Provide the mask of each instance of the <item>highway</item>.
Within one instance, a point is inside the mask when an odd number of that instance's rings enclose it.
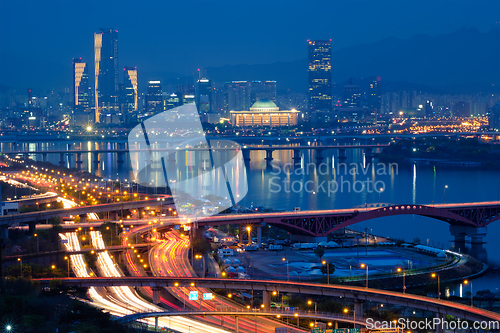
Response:
[[[297,293],[311,295],[318,295],[330,297],[338,297],[363,301],[370,301],[385,304],[390,304],[419,309],[445,315],[449,315],[468,320],[482,321],[487,320],[500,321],[500,314],[483,309],[454,302],[417,295],[370,288],[342,285],[327,285],[314,283],[267,280],[253,280],[216,278],[159,277],[125,277],[123,278],[85,278],[79,279],[67,278],[59,279],[63,284],[83,287],[96,286],[145,286],[168,287],[185,287],[194,285],[200,288],[216,288],[232,290],[253,290],[271,292],[275,291],[287,293]],[[36,279],[41,283],[48,284],[51,279]]]
[[[175,231],[169,231],[166,236],[166,240],[151,249],[149,256],[149,261],[155,276],[188,277],[195,277],[197,276],[189,262],[188,255],[189,245],[189,241],[188,237],[183,237]],[[200,298],[205,293],[214,293],[207,288],[187,287],[180,287],[178,288],[168,288],[168,291],[183,302],[186,308],[196,309],[204,311],[217,311],[217,309],[226,308],[240,310],[244,307],[226,299],[226,298],[217,296],[214,301],[189,301],[189,291],[197,291]],[[264,319],[259,319],[251,320],[247,318],[241,318],[239,321],[239,330],[242,332],[252,332],[265,333],[274,332],[275,327],[282,327],[283,325],[273,321]],[[235,322],[234,318],[225,318],[223,321],[225,327],[231,329],[235,329]],[[222,322],[222,317],[206,318],[211,321]]]

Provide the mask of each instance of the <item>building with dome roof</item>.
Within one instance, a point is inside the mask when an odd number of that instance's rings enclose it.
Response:
[[[231,122],[234,126],[243,127],[270,127],[293,126],[297,125],[299,111],[294,109],[290,110],[280,110],[273,101],[266,99],[262,99],[257,101],[251,106],[249,111],[230,111],[230,116]]]

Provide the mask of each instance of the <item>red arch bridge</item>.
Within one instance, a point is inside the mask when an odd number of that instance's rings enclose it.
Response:
[[[455,238],[456,242],[465,241],[466,236],[470,237],[472,243],[482,243],[482,238],[486,235],[487,225],[500,219],[500,200],[492,202],[482,202],[426,205],[408,204],[399,204],[395,205],[385,204],[376,204],[366,205],[358,208],[327,210],[269,213],[242,214],[234,215],[218,215],[204,218],[196,221],[197,226],[229,224],[248,224],[256,225],[259,231],[263,223],[274,225],[295,234],[299,234],[316,237],[323,237],[335,231],[358,223],[377,218],[401,215],[418,215],[432,218],[450,223],[450,231]]]

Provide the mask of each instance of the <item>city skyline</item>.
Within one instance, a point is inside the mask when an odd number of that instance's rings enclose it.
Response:
[[[487,31],[496,25],[493,13],[497,2],[485,1],[473,8],[466,2],[455,2],[451,5],[438,1],[429,7],[428,18],[441,15],[441,19],[431,23],[411,25],[403,22],[396,24],[396,20],[402,20],[401,16],[405,16],[407,21],[416,20],[425,6],[412,2],[391,7],[392,2],[378,2],[380,8],[376,9],[363,2],[363,6],[358,6],[356,14],[323,22],[316,28],[306,25],[311,20],[305,15],[291,31],[290,23],[285,21],[289,33],[266,29],[266,33],[258,35],[263,28],[258,24],[248,28],[237,29],[239,35],[233,36],[232,42],[228,42],[236,32],[226,29],[227,21],[211,21],[214,28],[225,32],[220,39],[205,32],[195,38],[193,33],[200,24],[196,21],[185,22],[182,26],[189,27],[178,32],[163,32],[142,28],[148,26],[138,24],[135,31],[123,20],[102,17],[104,13],[119,12],[123,10],[122,6],[111,7],[105,3],[99,13],[89,13],[85,23],[72,29],[56,30],[55,34],[63,38],[65,34],[71,34],[63,49],[47,40],[47,45],[52,52],[42,52],[35,61],[51,67],[55,72],[43,78],[48,86],[64,86],[57,71],[67,66],[67,59],[77,56],[89,62],[92,58],[89,33],[96,31],[96,27],[108,26],[120,31],[120,63],[137,67],[144,82],[154,79],[154,73],[164,75],[169,72],[171,76],[189,77],[199,68],[244,64],[268,64],[280,61],[293,61],[306,58],[304,41],[308,39],[333,39],[332,51],[365,43],[371,43],[393,37],[406,39],[422,33],[434,36],[453,32],[465,26],[476,27],[481,31]],[[11,34],[0,34],[2,45],[8,45],[0,53],[3,60],[0,65],[0,84],[18,88],[21,77],[27,86],[39,87],[38,78],[23,75],[17,53],[22,52],[25,46],[17,44],[20,36],[13,38],[39,19],[35,17],[30,21],[15,29],[19,22],[12,22],[12,17],[2,17],[0,31],[6,31],[8,23]],[[273,15],[272,9],[280,8],[282,13],[292,12],[296,18],[304,4],[292,2],[286,7],[280,6],[278,1],[265,4],[259,2],[259,16],[274,16],[272,25],[276,26],[284,20],[284,15]],[[223,15],[216,10],[222,5],[216,2],[208,12],[214,20],[221,15],[230,21],[238,10],[237,5],[226,6],[228,15]],[[43,40],[36,37],[43,29],[50,29],[50,23],[44,23],[37,29],[31,29],[27,32],[30,37],[30,48],[36,47]],[[323,17],[334,14],[333,8],[338,11],[352,9],[353,3],[341,2],[338,6],[326,5]],[[244,7],[249,11],[239,15],[242,19],[249,20],[257,9]],[[66,19],[64,13],[70,11],[70,4],[59,7],[61,19]],[[205,5],[199,3],[191,9],[193,14],[198,16]],[[27,16],[31,15],[37,4],[29,2]],[[3,1],[1,5],[6,9],[15,8],[15,4]],[[451,19],[450,12],[457,12],[455,19]],[[159,22],[153,20],[149,24],[155,27]],[[152,43],[150,39],[158,35],[156,43]],[[172,10],[181,5],[169,5]],[[464,7],[470,15],[464,17]],[[17,70],[18,75],[12,75],[13,68]],[[280,43],[274,43],[275,38],[280,38]],[[174,23],[180,17],[172,17]],[[491,18],[484,21],[484,15]],[[345,24],[349,17],[352,22]],[[46,15],[54,15],[50,10]],[[3,65],[9,63],[8,68]],[[270,77],[261,79],[274,79]]]

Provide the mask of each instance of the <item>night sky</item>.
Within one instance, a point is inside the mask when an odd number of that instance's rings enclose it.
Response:
[[[119,32],[119,66],[133,65],[146,72],[173,72],[187,75],[199,68],[224,65],[266,63],[302,59],[306,57],[306,40],[332,38],[333,50],[362,43],[369,43],[389,37],[408,38],[419,33],[437,35],[452,32],[464,26],[474,26],[482,31],[490,30],[500,18],[500,1],[275,1],[71,1],[8,1],[0,0],[0,83],[8,85],[13,79],[15,71],[20,70],[21,74],[16,79],[30,83],[31,77],[19,69],[28,62],[43,66],[53,66],[54,70],[71,66],[71,58],[80,57],[89,62],[93,61],[93,33],[100,28],[116,28]]]

